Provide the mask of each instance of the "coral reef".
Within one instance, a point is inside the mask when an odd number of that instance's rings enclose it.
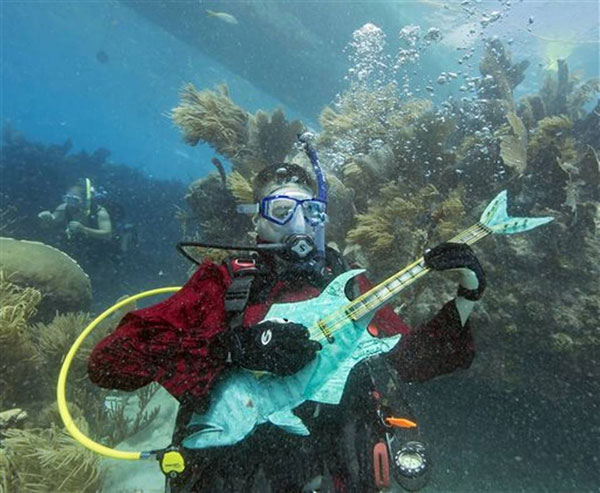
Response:
[[[91,301],[91,284],[88,276],[75,261],[66,254],[55,248],[38,242],[21,241],[10,238],[0,238],[0,248],[2,252],[0,259],[0,269],[17,284],[36,288],[42,295],[42,300],[38,307],[40,317],[47,318],[57,311],[75,311],[81,309],[86,309]]]
[[[199,91],[191,84],[187,84],[181,92],[181,104],[173,109],[170,116],[175,124],[182,128],[185,141],[191,145],[196,145],[199,141],[208,142],[221,154],[229,159],[234,159],[243,151],[248,140],[248,131],[247,127],[248,115],[245,111],[233,103],[229,97],[227,85],[219,85],[215,91],[207,90]]]
[[[224,186],[218,174],[211,174],[190,184],[185,199],[191,212],[183,212],[179,217],[182,222],[186,237],[217,243],[230,243],[243,240],[247,232],[252,229],[251,220],[246,216],[236,212],[236,198],[243,199],[245,203],[253,203],[253,197],[248,197],[246,182],[240,173],[234,172],[227,177],[227,186]]]
[[[45,429],[31,429],[27,430],[11,429],[3,432],[3,446],[0,450],[0,476],[2,483],[2,491],[25,491],[33,493],[64,492],[90,492],[98,491],[100,486],[99,455],[81,447],[66,431],[55,426]],[[78,426],[86,432],[86,422],[79,422]]]
[[[94,303],[108,304],[126,292],[136,291],[145,286],[155,286],[159,283],[179,283],[185,276],[185,265],[174,252],[173,245],[181,234],[179,225],[173,218],[175,206],[184,206],[182,199],[186,186],[180,182],[154,179],[136,167],[107,161],[109,153],[105,148],[89,152],[74,152],[70,141],[57,145],[48,145],[28,140],[8,125],[4,127],[0,164],[0,193],[1,209],[11,212],[5,218],[0,217],[0,229],[5,226],[4,236],[22,240],[37,241],[57,248],[76,260],[91,278]],[[67,189],[83,177],[90,178],[94,186],[101,187],[106,191],[105,205],[118,232],[130,224],[139,242],[125,252],[120,252],[116,243],[91,244],[70,240],[65,234],[64,228],[41,228],[38,215],[41,211],[55,209]],[[41,309],[41,314],[49,321],[58,307],[50,306],[50,310]],[[157,230],[166,241],[157,241]],[[69,310],[87,309],[82,305],[73,307]],[[161,270],[163,275],[159,282],[156,275]],[[110,276],[109,272],[119,272]]]
[[[527,130],[520,118],[513,112],[508,112],[507,117],[510,127],[510,132],[503,133],[499,136],[500,140],[500,155],[505,165],[512,169],[517,175],[522,175],[527,165]]]
[[[99,457],[76,442],[63,430],[55,399],[56,380],[65,354],[75,339],[91,319],[87,313],[58,313],[51,323],[32,323],[42,296],[39,290],[15,284],[16,275],[8,278],[0,270],[0,344],[12,350],[4,351],[1,363],[2,377],[0,399],[0,435],[2,439],[0,455],[0,491],[32,491],[37,492],[72,491],[98,491],[100,483]],[[134,394],[123,395],[96,388],[87,378],[87,359],[92,348],[106,333],[114,328],[115,319],[109,319],[99,326],[86,340],[72,363],[67,393],[71,413],[82,431],[95,439],[112,446],[141,431],[154,421],[161,409],[149,403],[157,390],[157,385],[147,387]]]
[[[29,373],[34,348],[31,336],[27,329],[27,321],[35,315],[37,306],[41,299],[41,292],[29,287],[23,288],[9,282],[4,273],[0,270],[0,348],[11,348],[10,352],[3,349],[0,365],[1,376],[0,381],[0,409],[12,408],[18,405],[23,393],[19,385],[19,381],[22,375]]]
[[[292,150],[298,134],[302,131],[303,125],[298,121],[288,122],[282,110],[278,108],[271,114],[261,110],[252,115],[236,105],[230,97],[227,85],[220,85],[214,90],[205,90],[199,91],[191,84],[187,84],[181,93],[181,103],[171,111],[170,115],[174,123],[182,129],[184,138],[188,144],[195,145],[201,142],[209,143],[217,152],[231,161],[234,165],[234,169],[248,178],[268,164],[283,161]]]
[[[514,108],[512,92],[525,78],[525,71],[529,65],[529,61],[524,60],[516,64],[512,63],[510,55],[506,50],[502,42],[497,38],[486,41],[484,55],[479,65],[482,77],[479,87],[479,94],[484,98],[489,99],[502,100],[506,102],[512,110]]]

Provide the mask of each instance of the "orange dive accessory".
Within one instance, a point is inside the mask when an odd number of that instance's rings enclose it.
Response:
[[[388,418],[384,418],[384,422],[389,426],[401,428],[417,428],[417,423],[413,421],[406,418],[386,417]]]

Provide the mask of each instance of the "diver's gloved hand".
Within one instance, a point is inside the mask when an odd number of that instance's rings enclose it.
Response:
[[[471,301],[476,301],[480,299],[485,289],[486,285],[485,273],[473,251],[469,245],[462,243],[445,242],[438,245],[433,248],[426,251],[424,255],[425,266],[433,270],[443,271],[446,270],[458,270],[461,274],[460,284],[457,295],[465,298]]]
[[[316,357],[316,352],[321,349],[321,345],[317,342],[309,339],[309,333],[304,325],[293,323],[280,323],[272,321],[265,321],[249,328],[241,328],[229,334],[229,350],[232,363],[251,370],[267,371],[279,375],[290,375],[297,372]]]

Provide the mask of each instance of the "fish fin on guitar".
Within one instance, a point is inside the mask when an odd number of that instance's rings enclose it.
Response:
[[[268,420],[273,424],[281,428],[286,432],[298,435],[307,436],[311,434],[300,418],[295,415],[289,410],[275,412],[268,417]]]

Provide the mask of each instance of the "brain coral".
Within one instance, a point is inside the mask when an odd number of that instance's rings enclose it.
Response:
[[[52,318],[57,311],[62,312],[84,311],[88,309],[92,298],[91,283],[89,277],[73,259],[63,252],[51,246],[38,242],[19,240],[4,237],[0,237],[0,269],[11,282],[20,286],[32,287],[40,291],[43,297],[38,307],[39,318],[43,320]]]

